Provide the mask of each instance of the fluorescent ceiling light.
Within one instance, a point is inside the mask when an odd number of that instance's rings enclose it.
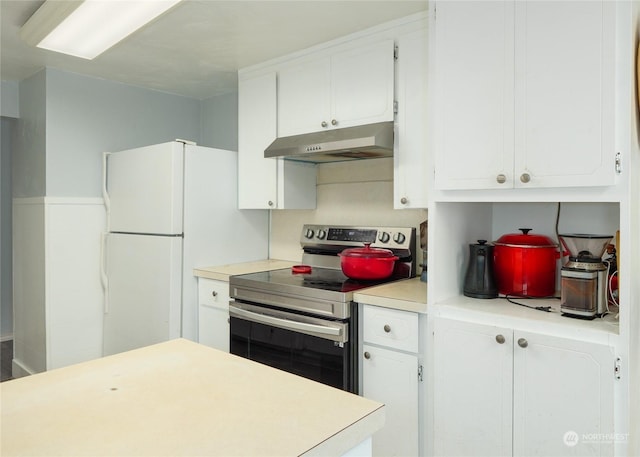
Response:
[[[182,0],[89,0],[79,1],[47,0],[23,26],[20,33],[23,40],[34,46],[87,59],[93,59],[181,1]]]

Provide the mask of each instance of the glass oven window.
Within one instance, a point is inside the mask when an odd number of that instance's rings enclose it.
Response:
[[[351,377],[350,368],[351,358],[350,343],[337,343],[333,341],[242,319],[231,317],[231,329],[230,352],[249,359],[344,390],[354,391],[353,381]]]

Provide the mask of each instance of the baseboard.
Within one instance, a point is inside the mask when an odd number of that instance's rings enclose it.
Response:
[[[10,334],[6,335],[0,336],[0,342],[10,341],[13,340],[13,334]]]

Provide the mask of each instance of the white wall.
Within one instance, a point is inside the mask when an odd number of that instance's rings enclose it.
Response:
[[[393,158],[384,158],[322,164],[318,166],[317,185],[317,208],[313,210],[272,210],[272,229],[270,245],[270,258],[301,261],[302,253],[299,242],[303,224],[310,223],[341,225],[397,226],[415,227],[419,235],[419,224],[427,218],[427,210],[393,210]],[[421,252],[416,261],[421,262]]]

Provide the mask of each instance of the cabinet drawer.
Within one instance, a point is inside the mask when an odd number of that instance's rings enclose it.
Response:
[[[369,343],[377,344],[396,349],[417,353],[419,349],[418,337],[419,333],[419,318],[417,313],[395,310],[367,305],[363,305],[363,341]]]
[[[228,309],[229,295],[229,282],[212,280],[204,278],[198,278],[198,304],[200,305],[219,308]]]

